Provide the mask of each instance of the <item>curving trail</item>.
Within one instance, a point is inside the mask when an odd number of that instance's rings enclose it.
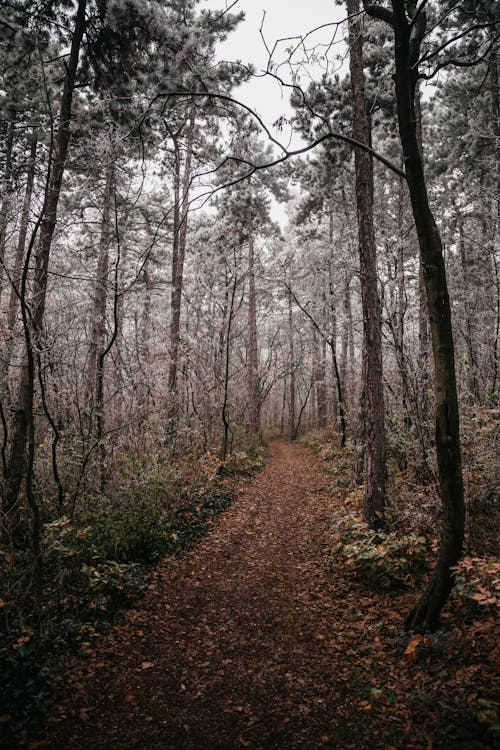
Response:
[[[275,442],[271,447],[269,462],[251,485],[244,487],[212,533],[190,552],[164,565],[154,590],[138,612],[129,613],[129,624],[118,629],[93,652],[90,662],[73,676],[66,698],[52,722],[47,743],[52,748],[121,748],[204,749],[248,747],[255,748],[314,748],[329,743],[329,726],[336,723],[342,674],[335,674],[337,689],[331,690],[339,647],[332,633],[333,607],[318,559],[318,534],[328,516],[327,476],[317,460],[302,446]]]
[[[401,639],[401,620],[416,592],[378,592],[353,580],[351,567],[336,564],[334,580],[326,574],[325,558],[336,530],[329,529],[333,515],[346,512],[346,490],[331,491],[332,477],[304,446],[274,442],[266,466],[253,482],[241,488],[232,506],[220,517],[211,533],[189,553],[165,560],[138,611],[128,611],[125,623],[115,627],[107,638],[97,637],[86,646],[87,659],[77,658],[67,667],[58,702],[39,741],[28,744],[28,750],[217,750],[322,750],[493,750],[495,744],[477,716],[478,707],[490,704],[495,673],[494,618],[479,619],[469,637],[449,630],[436,640],[436,649],[422,660],[407,659],[403,653],[408,639]],[[450,622],[459,620],[456,610]]]

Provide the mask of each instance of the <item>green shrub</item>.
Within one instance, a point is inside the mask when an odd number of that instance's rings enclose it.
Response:
[[[392,532],[373,531],[357,516],[350,516],[339,521],[332,552],[343,559],[358,579],[368,582],[379,589],[388,590],[394,588],[412,587],[416,582],[416,578],[422,574],[428,567],[425,538],[412,533],[400,536]],[[333,564],[336,559],[332,556]]]
[[[165,524],[166,512],[158,501],[148,498],[137,504],[128,502],[121,507],[108,509],[95,517],[89,535],[89,539],[106,559],[122,562],[137,562],[148,563],[154,560],[167,546],[168,539]]]
[[[221,465],[220,473],[224,475],[233,475],[244,474],[249,475],[262,468],[265,458],[265,453],[264,449],[254,449],[256,450],[241,451],[230,454]]]

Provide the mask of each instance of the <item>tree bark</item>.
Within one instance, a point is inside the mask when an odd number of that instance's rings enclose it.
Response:
[[[5,148],[5,157],[4,172],[2,180],[2,189],[1,191],[2,199],[0,211],[0,297],[2,292],[3,284],[7,234],[7,230],[10,217],[11,199],[12,183],[12,157],[15,129],[15,112],[9,110],[8,114],[7,129]]]
[[[223,427],[223,440],[221,450],[221,456],[224,461],[230,448],[230,442],[229,438],[231,429],[230,428],[228,404],[229,400],[230,359],[231,351],[231,338],[232,326],[234,318],[234,312],[236,293],[238,281],[236,261],[233,270],[234,275],[229,302],[226,312],[227,322],[225,341],[224,362],[223,393],[223,400],[221,412]]]
[[[98,364],[101,353],[105,347],[106,329],[106,314],[108,291],[108,287],[110,236],[110,220],[113,174],[113,166],[110,162],[106,172],[100,232],[98,256],[93,298],[91,329],[91,336],[89,350],[89,361],[87,375],[87,407],[89,415],[89,424],[91,425],[93,411],[100,413],[103,407],[103,403],[98,403],[98,380],[101,375],[98,371]]]
[[[458,410],[451,315],[441,238],[429,204],[422,157],[417,135],[417,119],[415,109],[415,90],[418,72],[417,67],[421,42],[426,30],[426,14],[422,8],[418,17],[408,16],[404,0],[392,0],[392,14],[385,10],[384,15],[393,27],[395,36],[395,75],[398,124],[404,159],[405,169],[422,260],[430,323],[435,373],[436,423],[436,447],[439,475],[439,485],[443,512],[442,529],[436,566],[430,582],[422,597],[406,618],[406,628],[420,631],[433,631],[438,627],[440,614],[453,586],[454,575],[451,569],[458,563],[462,551],[464,528],[464,502]],[[375,15],[379,7],[368,6],[368,11]]]
[[[24,307],[23,314],[26,339],[27,359],[22,368],[11,432],[10,448],[7,465],[3,502],[3,507],[8,526],[12,528],[18,496],[26,465],[25,449],[29,431],[29,440],[33,436],[34,355],[33,348],[41,351],[47,289],[48,271],[52,240],[57,220],[57,211],[71,134],[70,126],[72,114],[72,104],[81,45],[85,27],[86,0],[79,0],[68,61],[66,67],[60,110],[59,123],[55,139],[53,159],[50,165],[40,227],[40,235],[35,261],[35,271],[30,322]],[[26,305],[25,298],[26,285],[33,238],[24,266],[22,285],[22,305]],[[34,446],[29,444],[29,462],[31,466],[34,459]],[[34,519],[34,528],[40,529]]]
[[[419,401],[418,405],[422,427],[421,433],[425,441],[424,451],[426,451],[429,440],[429,431],[431,420],[431,399],[430,395],[431,383],[430,361],[429,320],[422,257],[419,253],[418,297],[419,303],[418,328],[418,368],[419,376],[418,380],[419,396]],[[420,91],[417,83],[414,100],[415,104],[416,128],[417,141],[423,164],[424,156],[423,151],[422,118]]]
[[[492,247],[492,264],[496,297],[495,302],[495,328],[492,349],[492,367],[491,394],[496,395],[498,386],[499,368],[498,369],[500,337],[500,276],[498,266],[498,259],[500,252],[500,81],[499,68],[500,62],[496,44],[492,50],[490,63],[491,97],[493,131],[495,139],[495,168],[496,208],[494,218],[494,229]],[[490,20],[494,21],[493,13]],[[495,28],[492,24],[492,33]]]
[[[342,380],[338,365],[337,350],[337,320],[332,269],[330,264],[329,271],[329,293],[330,313],[331,319],[330,323],[331,331],[328,341],[331,351],[335,389],[335,400],[336,410],[335,414],[338,418],[335,425],[336,431],[340,425],[340,435],[341,433],[340,445],[341,449],[345,447],[347,438],[346,417],[345,394],[345,374]],[[346,354],[347,352],[347,338],[346,340]]]
[[[5,395],[8,395],[9,389],[8,383],[10,363],[14,346],[14,331],[16,324],[16,315],[19,303],[20,289],[29,223],[29,219],[35,172],[37,145],[37,135],[35,130],[31,140],[29,166],[27,176],[17,244],[13,270],[10,281],[11,285],[7,313],[6,327],[1,365],[3,384],[2,388]]]
[[[249,284],[248,299],[248,329],[247,362],[248,413],[248,429],[253,439],[260,439],[261,429],[261,413],[258,355],[257,326],[256,301],[255,272],[254,237],[254,220],[252,206],[250,201],[247,220],[248,240],[248,280]]]
[[[479,399],[479,391],[477,373],[477,365],[476,356],[474,348],[474,329],[472,308],[470,302],[469,279],[469,265],[465,240],[464,224],[463,220],[460,216],[457,221],[458,227],[459,239],[458,243],[459,247],[460,259],[462,274],[462,290],[464,302],[465,322],[465,335],[464,335],[468,361],[467,362],[466,376],[468,387],[468,398],[473,403]]]
[[[151,326],[151,310],[152,282],[148,259],[146,259],[143,270],[144,288],[144,299],[141,324],[140,325],[140,340],[138,346],[139,371],[138,375],[137,396],[138,408],[145,419],[149,411],[150,397],[151,393],[150,374],[151,353],[150,348]]]
[[[364,379],[365,418],[364,519],[372,529],[383,526],[384,520],[385,492],[385,441],[381,333],[381,315],[377,284],[376,251],[373,218],[373,165],[371,156],[365,151],[355,148],[355,166],[361,291],[363,315],[365,364],[363,368]],[[351,86],[353,106],[353,137],[359,142],[367,145],[371,144],[371,128],[366,104],[363,64],[363,49],[362,28],[358,0],[347,0],[349,35]]]
[[[288,318],[289,340],[289,413],[289,435],[292,442],[295,438],[296,406],[296,376],[295,351],[293,316],[292,295],[290,290],[288,290]]]
[[[187,235],[188,226],[189,194],[192,171],[192,164],[195,124],[195,108],[192,102],[189,116],[185,159],[183,173],[181,179],[181,157],[177,133],[174,137],[175,163],[174,190],[175,194],[174,221],[174,240],[173,244],[170,337],[170,361],[168,379],[168,389],[170,400],[169,408],[168,431],[171,440],[175,439],[179,408],[178,376],[180,340],[180,323]]]

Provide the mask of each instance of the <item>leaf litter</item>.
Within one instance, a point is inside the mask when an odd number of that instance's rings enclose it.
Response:
[[[340,558],[333,578],[324,560],[332,537],[331,519],[343,509],[344,492],[331,490],[330,479],[320,461],[301,445],[278,442],[271,445],[269,462],[251,484],[243,486],[209,535],[191,550],[160,565],[144,601],[106,636],[96,636],[87,646],[85,657],[68,661],[59,680],[58,698],[43,734],[31,747],[80,750],[95,749],[229,750],[235,748],[309,750],[316,748],[466,750],[494,748],[498,706],[492,689],[498,657],[494,639],[494,619],[486,610],[461,612],[459,602],[452,602],[440,633],[430,637],[401,634],[403,616],[415,597],[416,591],[375,591],[352,578],[352,571]]]

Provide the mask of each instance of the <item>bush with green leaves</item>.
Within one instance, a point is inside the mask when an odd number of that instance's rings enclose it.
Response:
[[[392,532],[372,531],[358,516],[350,515],[337,520],[331,559],[332,566],[339,557],[350,567],[358,580],[365,581],[377,588],[385,590],[412,587],[416,584],[418,578],[428,567],[426,538],[413,533],[401,535]]]
[[[474,602],[476,606],[487,609],[498,610],[500,603],[500,563],[497,558],[476,557],[464,556],[455,569],[455,585],[451,596]]]

